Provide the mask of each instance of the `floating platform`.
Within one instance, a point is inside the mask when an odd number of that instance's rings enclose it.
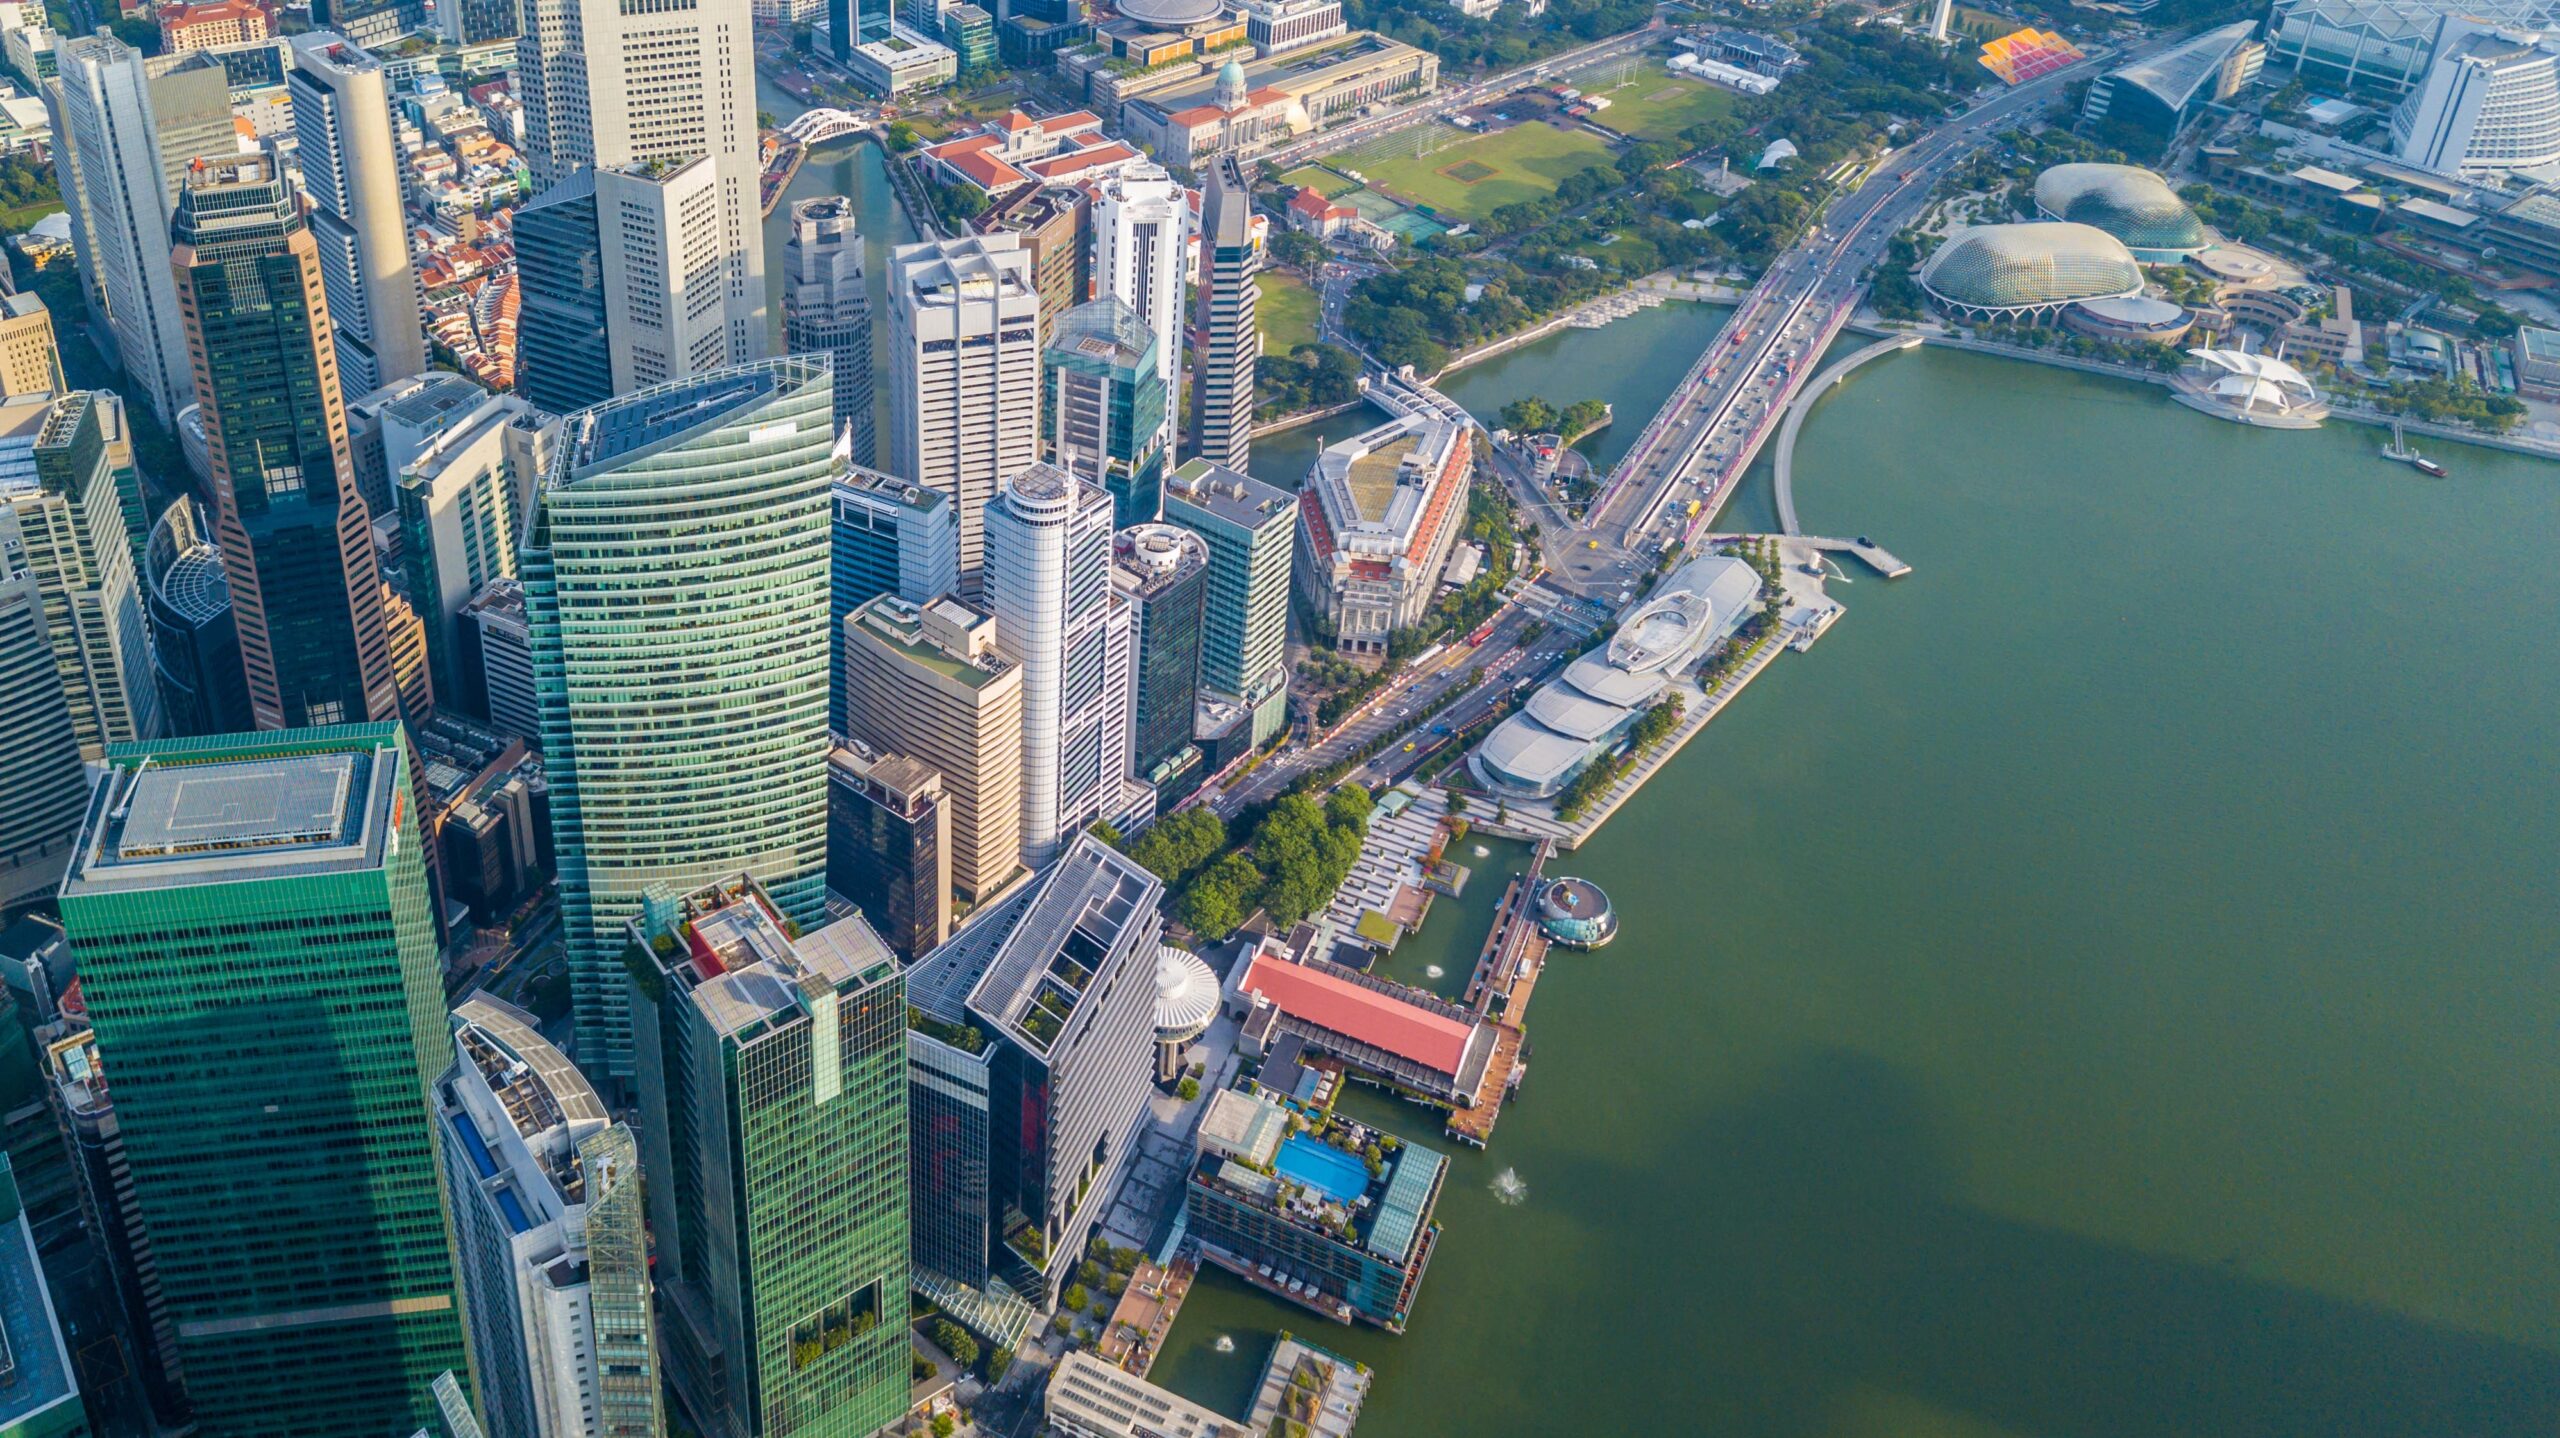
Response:
[[[1537,908],[1541,927],[1553,943],[1585,951],[1604,947],[1617,936],[1617,923],[1612,905],[1603,891],[1590,881],[1570,876],[1550,880],[1539,893]]]

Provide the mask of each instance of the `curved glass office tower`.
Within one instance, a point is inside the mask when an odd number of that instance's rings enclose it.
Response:
[[[632,1043],[620,959],[626,922],[653,888],[682,893],[743,870],[755,874],[788,916],[812,928],[823,915],[828,734],[829,490],[834,474],[831,383],[824,360],[798,357],[731,367],[637,392],[569,416],[542,492],[522,567],[544,751],[552,770],[553,816],[581,1066],[592,1075],[629,1076]]]

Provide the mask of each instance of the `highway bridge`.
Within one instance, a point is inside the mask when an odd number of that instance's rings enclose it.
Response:
[[[1650,571],[1661,546],[1698,533],[1723,506],[1863,296],[1863,273],[1882,256],[1890,238],[1920,214],[1937,182],[1974,150],[2037,114],[2095,62],[2085,61],[1997,95],[1876,163],[1857,189],[1836,199],[1816,225],[1773,263],[1614,469],[1575,534],[1559,579],[1584,593],[1605,594],[1628,587]]]

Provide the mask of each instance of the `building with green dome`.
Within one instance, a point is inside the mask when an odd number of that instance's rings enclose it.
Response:
[[[2090,225],[2119,239],[2142,263],[2173,264],[2210,246],[2211,237],[2193,210],[2154,172],[2125,164],[2073,163],[2052,167],[2039,175],[2033,191],[2040,218]]]

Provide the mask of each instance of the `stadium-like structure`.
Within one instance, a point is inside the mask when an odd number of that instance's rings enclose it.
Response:
[[[2121,240],[2089,224],[2063,221],[1978,225],[1956,231],[1929,258],[1918,275],[1919,286],[1950,314],[1964,322],[2016,318],[2037,323],[2053,320],[2072,302],[2139,294],[2143,287],[2140,265]]]
[[[2055,166],[2040,174],[2033,189],[2037,211],[2044,219],[2087,224],[2119,239],[2141,263],[2175,263],[2207,247],[2212,240],[2194,212],[2157,173],[2134,166],[2093,163],[2074,163]]]

